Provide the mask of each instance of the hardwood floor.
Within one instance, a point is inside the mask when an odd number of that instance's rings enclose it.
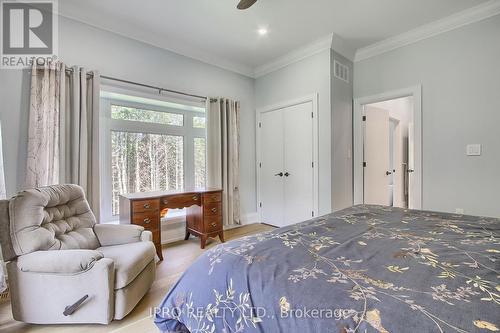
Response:
[[[18,322],[13,320],[9,302],[0,303],[0,332],[11,333],[31,332],[42,333],[85,333],[90,332],[143,333],[158,332],[152,320],[151,309],[159,304],[172,285],[197,257],[207,250],[220,243],[212,238],[205,249],[201,251],[198,238],[191,237],[189,241],[181,241],[163,246],[164,261],[157,265],[156,278],[151,289],[132,312],[124,319],[120,321],[114,321],[109,325],[31,325]],[[252,224],[225,231],[225,236],[228,241],[236,239],[244,236],[263,232],[274,229],[274,227],[260,224]]]

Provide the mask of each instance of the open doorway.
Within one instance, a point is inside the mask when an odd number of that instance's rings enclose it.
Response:
[[[408,156],[414,151],[408,146],[414,142],[411,131],[413,124],[413,96],[408,96],[364,105],[364,138],[363,143],[364,165],[363,175],[364,189],[363,195],[365,204],[375,204],[405,208],[408,208],[411,194],[409,190],[412,166],[408,164],[414,160]]]
[[[354,204],[375,204],[415,209],[422,209],[422,112],[421,85],[388,92],[377,95],[358,98],[354,100],[353,128],[354,144]]]

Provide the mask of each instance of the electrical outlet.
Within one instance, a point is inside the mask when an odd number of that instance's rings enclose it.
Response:
[[[455,211],[456,215],[457,214],[463,215],[464,213],[464,209],[462,208],[456,208]]]

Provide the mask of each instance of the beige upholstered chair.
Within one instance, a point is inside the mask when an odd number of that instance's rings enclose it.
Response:
[[[75,185],[56,185],[24,191],[11,199],[0,201],[0,234],[3,253],[6,261],[11,295],[13,316],[17,320],[29,323],[44,324],[79,323],[95,323],[108,324],[112,319],[119,320],[125,317],[137,304],[150,288],[155,277],[155,248],[151,240],[151,233],[138,226],[130,225],[108,225],[96,224],[95,218],[85,198],[82,188]]]

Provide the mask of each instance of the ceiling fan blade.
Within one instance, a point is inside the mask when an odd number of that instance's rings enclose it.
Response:
[[[250,8],[251,6],[255,4],[257,0],[240,0],[239,4],[237,6],[238,9],[242,10]]]

